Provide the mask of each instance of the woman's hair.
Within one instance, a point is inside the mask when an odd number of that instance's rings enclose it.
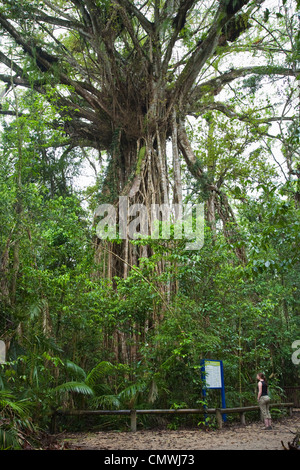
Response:
[[[256,374],[258,375],[260,379],[264,380],[267,385],[267,383],[266,378],[264,374],[260,372],[261,373]]]

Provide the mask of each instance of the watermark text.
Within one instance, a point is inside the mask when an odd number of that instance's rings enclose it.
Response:
[[[153,204],[148,208],[142,204],[135,204],[129,205],[128,197],[119,197],[118,208],[111,204],[103,204],[99,205],[95,212],[95,216],[101,218],[96,227],[96,233],[99,239],[130,239],[134,240],[147,238],[168,240],[172,238],[176,240],[186,240],[185,250],[197,250],[201,249],[204,243],[204,204],[160,204]]]

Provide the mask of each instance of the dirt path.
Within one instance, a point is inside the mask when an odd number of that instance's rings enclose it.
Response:
[[[71,449],[84,450],[103,450],[107,451],[116,450],[162,450],[166,451],[181,450],[283,450],[281,440],[286,445],[293,440],[293,432],[300,428],[300,409],[290,417],[274,421],[273,430],[265,431],[262,424],[257,422],[249,424],[245,426],[237,425],[229,425],[220,430],[209,431],[199,430],[178,430],[174,431],[164,430],[141,430],[134,433],[130,432],[98,432],[83,434],[67,434],[63,440]]]

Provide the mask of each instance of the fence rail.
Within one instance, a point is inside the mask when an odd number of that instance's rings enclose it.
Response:
[[[204,415],[215,414],[218,428],[222,428],[223,421],[222,416],[224,414],[239,413],[241,424],[246,425],[245,414],[246,412],[259,410],[259,406],[255,406],[249,406],[233,408],[224,408],[190,409],[150,409],[146,410],[142,409],[120,410],[58,410],[53,413],[51,419],[51,432],[56,434],[57,426],[57,416],[80,416],[113,415],[125,415],[130,416],[131,430],[132,432],[136,432],[137,428],[137,415],[148,414],[170,414],[174,415],[189,414],[197,414]],[[270,405],[271,408],[289,408],[290,417],[293,412],[294,402],[290,402],[288,403],[275,403]]]

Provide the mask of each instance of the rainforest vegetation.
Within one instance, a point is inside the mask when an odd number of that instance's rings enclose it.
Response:
[[[0,368],[0,449],[22,448],[37,431],[48,428],[52,411],[62,408],[119,409],[140,408],[200,408],[203,404],[200,360],[206,358],[223,360],[227,406],[255,404],[256,374],[261,370],[267,375],[273,400],[285,400],[284,387],[299,384],[300,296],[300,176],[299,131],[300,69],[299,0],[0,0],[0,98],[0,333],[2,361]],[[100,204],[109,204],[118,209],[121,195],[130,205],[141,204],[149,213],[152,204],[180,207],[186,204],[204,207],[204,244],[199,250],[186,249],[186,240],[172,236],[172,219],[170,237],[109,237],[101,240],[97,234]],[[98,427],[124,429],[126,422],[117,417],[99,419]],[[208,395],[209,406],[220,406],[218,392]],[[88,423],[73,420],[67,426],[84,426]],[[177,427],[178,421],[168,420],[163,425]],[[141,424],[146,427],[152,423],[146,416]]]

